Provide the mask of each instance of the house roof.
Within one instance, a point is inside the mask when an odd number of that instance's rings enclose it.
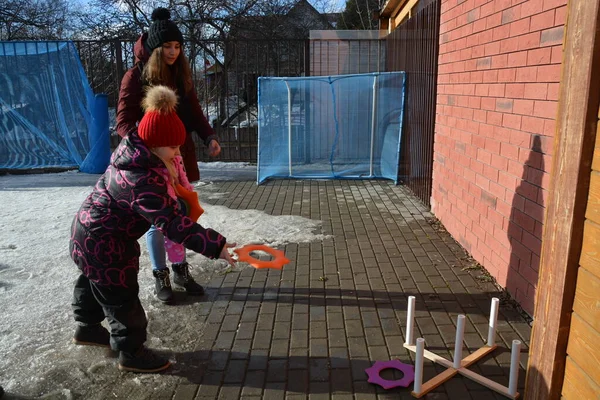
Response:
[[[258,15],[238,17],[232,23],[230,34],[231,37],[246,39],[261,39],[277,37],[288,38],[301,38],[308,37],[308,31],[312,29],[326,30],[334,28],[327,15],[319,13],[307,0],[299,0],[284,14]]]
[[[393,16],[394,12],[403,6],[407,1],[408,0],[387,0],[380,11],[380,18],[389,18]]]

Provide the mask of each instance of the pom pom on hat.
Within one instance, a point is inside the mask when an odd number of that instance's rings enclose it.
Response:
[[[156,112],[165,114],[176,111],[177,101],[177,97],[174,91],[170,87],[159,85],[151,87],[147,92],[146,95],[142,101],[142,107],[145,112]]]
[[[165,8],[161,7],[159,7],[154,10],[151,15],[151,19],[152,21],[163,20],[168,20],[171,18],[171,14],[169,10]]]
[[[185,142],[186,134],[185,126],[176,113],[177,97],[174,91],[168,87],[164,86],[153,86],[147,92],[142,104],[145,113],[138,126],[138,135],[149,148],[175,146],[181,146]]]
[[[183,45],[183,35],[174,22],[170,20],[171,14],[168,9],[160,7],[154,10],[151,15],[151,19],[153,22],[149,29],[146,44],[150,51],[162,46],[164,42],[177,41]]]

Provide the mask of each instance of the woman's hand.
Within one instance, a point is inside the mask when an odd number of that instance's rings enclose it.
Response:
[[[215,157],[219,155],[221,151],[221,148],[219,143],[215,140],[211,140],[208,146],[209,154],[210,157]]]
[[[231,266],[235,266],[235,261],[231,256],[228,251],[229,248],[232,248],[236,246],[236,243],[226,243],[221,251],[219,258],[222,259],[226,260]]]

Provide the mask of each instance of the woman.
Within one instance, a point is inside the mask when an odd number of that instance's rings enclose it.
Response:
[[[125,74],[121,83],[117,113],[117,132],[123,137],[137,129],[137,125],[144,115],[141,105],[144,94],[148,87],[156,85],[164,85],[174,89],[179,99],[177,114],[184,124],[186,131],[185,143],[180,147],[188,181],[193,182],[199,180],[199,175],[192,133],[196,133],[208,147],[210,156],[215,158],[221,151],[217,136],[202,112],[193,84],[189,63],[182,52],[183,36],[175,23],[170,20],[170,12],[164,8],[157,8],[152,13],[152,23],[148,31],[139,38],[134,47],[136,65]],[[158,299],[164,302],[172,302],[173,296],[166,259],[166,254],[163,234],[152,225],[146,236],[149,253],[156,282],[156,292]],[[189,295],[203,295],[204,289],[189,275],[189,267],[184,256],[182,260],[173,260],[174,283],[184,287]]]

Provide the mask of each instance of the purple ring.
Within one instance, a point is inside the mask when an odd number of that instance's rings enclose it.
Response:
[[[368,382],[380,385],[382,387],[387,390],[396,387],[408,387],[414,380],[414,367],[411,365],[405,364],[397,360],[384,361],[376,361],[372,367],[364,369],[368,376]],[[383,379],[380,375],[381,370],[392,368],[401,371],[404,375],[401,379],[393,381]]]

